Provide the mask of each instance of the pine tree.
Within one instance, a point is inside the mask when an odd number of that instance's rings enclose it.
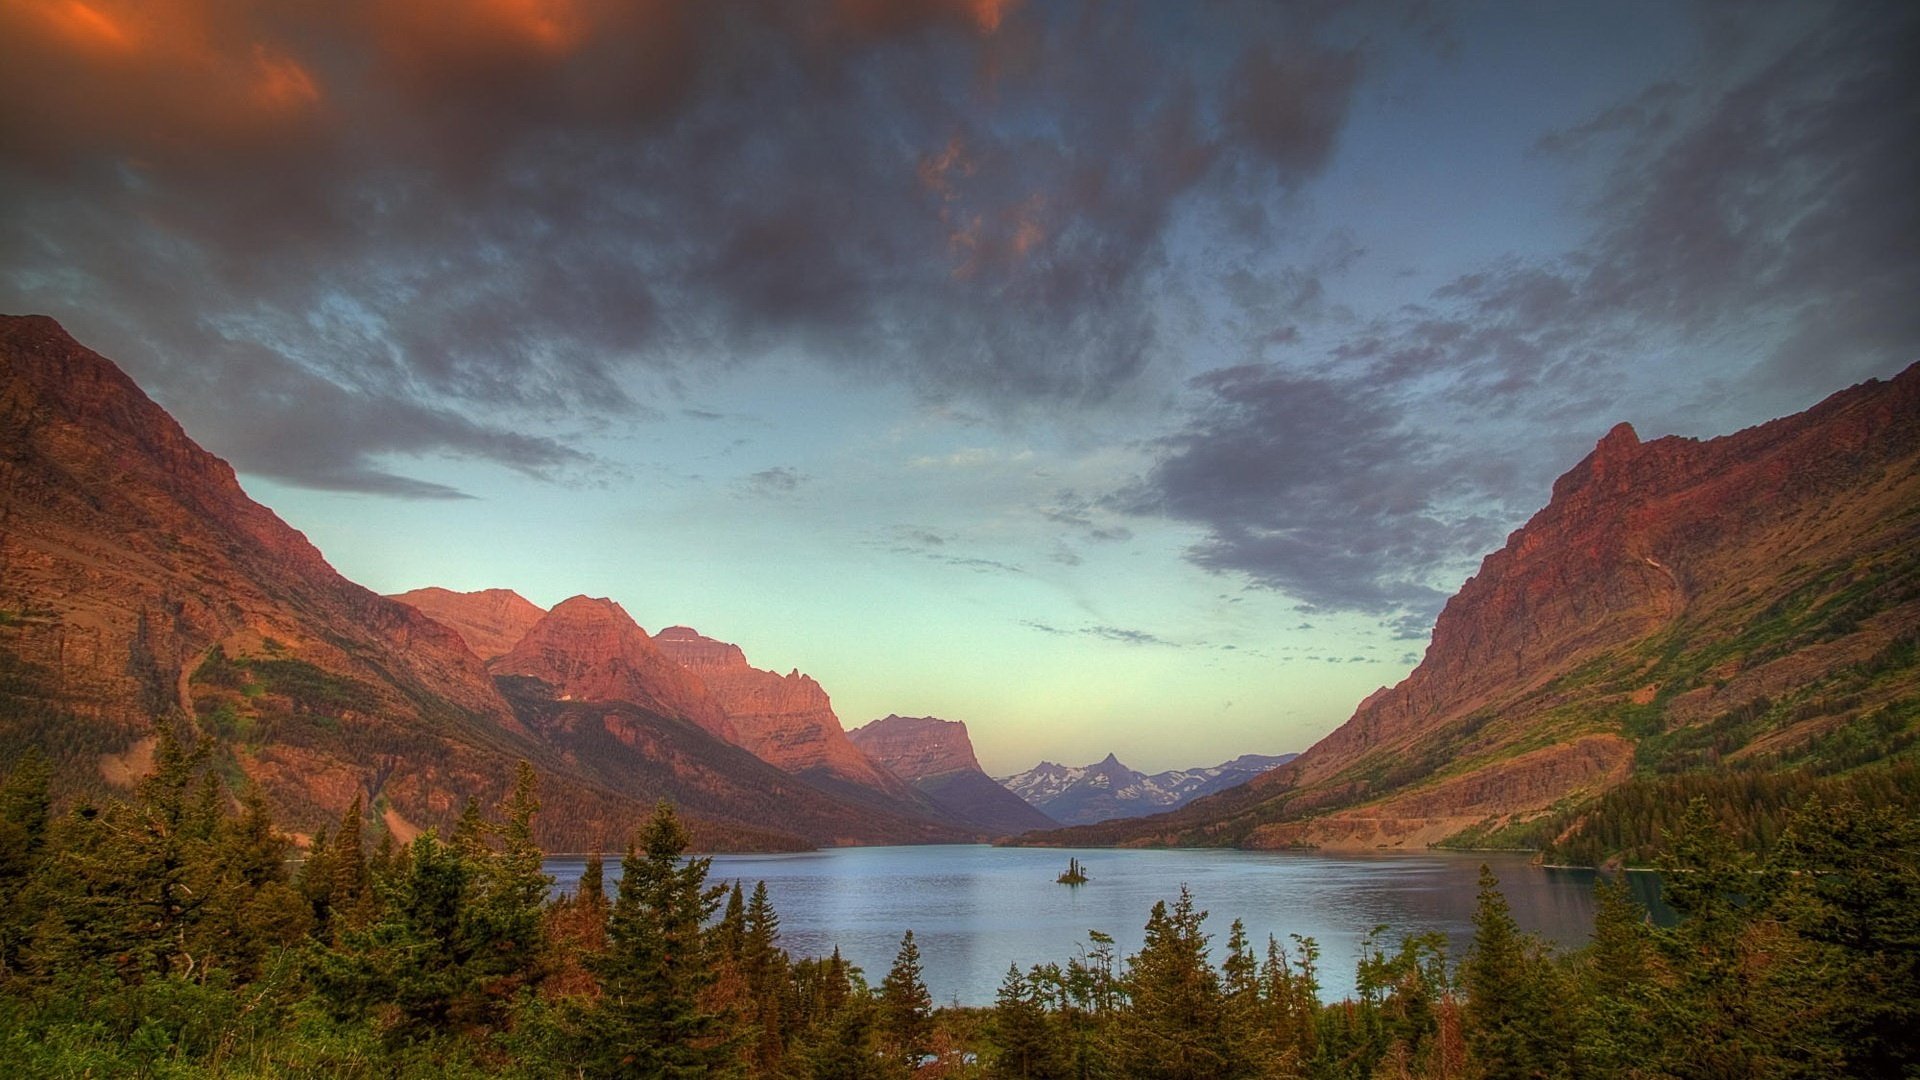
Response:
[[[710,859],[682,859],[689,839],[670,806],[663,801],[636,846],[630,845],[622,865],[622,878],[609,916],[606,953],[594,964],[603,992],[582,1017],[583,1040],[574,1059],[582,1075],[596,1076],[724,1076],[736,1073],[739,1031],[729,1029],[724,1016],[703,1006],[702,997],[715,978],[715,967],[703,941],[703,926],[719,905],[719,890],[705,886]]]
[[[758,1072],[764,1073],[774,1068],[787,1051],[787,1000],[791,993],[788,976],[788,958],[778,944],[778,916],[771,904],[765,882],[759,881],[750,895],[744,910],[740,966],[752,999],[752,1019],[755,1029],[754,1044],[750,1056]]]
[[[1578,1033],[1580,1058],[1601,1075],[1624,1074],[1627,1070],[1656,1056],[1658,1034],[1653,1015],[1654,973],[1646,912],[1632,897],[1624,880],[1600,881],[1596,884],[1596,909],[1592,941],[1579,957],[1579,980],[1586,1011]]]
[[[891,1056],[910,1068],[916,1066],[927,1050],[932,1028],[932,1000],[924,981],[918,948],[910,929],[905,932],[894,963],[881,985],[879,1007],[882,1034]]]
[[[547,948],[544,908],[554,880],[544,871],[543,855],[535,839],[535,819],[540,809],[536,774],[524,760],[518,766],[515,782],[500,807],[500,824],[482,829],[498,837],[498,851],[488,851],[476,863],[468,909],[472,936],[485,944],[470,964],[490,1013],[500,1014],[518,989],[535,984],[540,979]]]
[[[1012,964],[998,989],[992,1020],[994,1051],[989,1062],[989,1075],[1000,1080],[1043,1080],[1056,1076],[1054,1042],[1048,1027],[1046,1012],[1037,999],[1037,992],[1016,964]]]
[[[576,902],[582,906],[596,908],[605,906],[606,901],[604,886],[604,867],[602,858],[598,851],[587,855],[574,895]]]
[[[1468,1047],[1482,1076],[1493,1078],[1546,1076],[1566,1068],[1572,1056],[1572,1018],[1557,1010],[1570,995],[1560,984],[1539,943],[1519,930],[1493,871],[1483,863],[1480,872],[1478,901],[1473,919],[1475,941],[1460,975],[1467,995],[1465,1014]]]
[[[1195,910],[1190,892],[1183,886],[1173,909],[1158,901],[1150,914],[1141,951],[1130,959],[1126,981],[1130,1003],[1124,1023],[1128,1036],[1121,1044],[1121,1068],[1127,1075],[1152,1080],[1193,1080],[1240,1075],[1231,1057],[1225,1029],[1225,1009],[1217,975],[1208,960],[1208,937],[1200,930],[1207,913]]]
[[[332,881],[327,891],[330,913],[330,927],[335,934],[361,929],[370,924],[378,913],[366,856],[363,829],[364,805],[361,796],[356,795],[344,812],[329,847]]]

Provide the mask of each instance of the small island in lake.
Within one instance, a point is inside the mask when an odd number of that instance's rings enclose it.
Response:
[[[1089,879],[1083,868],[1078,862],[1077,857],[1070,857],[1069,868],[1056,879],[1060,883],[1075,886],[1086,883]]]

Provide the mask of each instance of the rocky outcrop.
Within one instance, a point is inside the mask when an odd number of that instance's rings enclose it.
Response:
[[[663,715],[685,718],[722,740],[744,745],[738,730],[704,684],[662,651],[620,605],[606,598],[576,596],[560,602],[528,630],[515,647],[487,665],[496,676],[527,676],[544,682],[553,697],[561,701],[626,702]]]
[[[912,781],[959,771],[982,772],[964,723],[931,717],[906,717],[891,714],[850,731],[849,737],[857,747],[898,776]]]
[[[437,587],[428,587],[393,595],[389,598],[409,605],[457,633],[482,661],[495,659],[511,650],[545,615],[545,611],[509,589],[489,589],[470,592],[457,592]]]
[[[1793,416],[1708,441],[1670,436],[1645,442],[1622,423],[1554,485],[1551,501],[1484,562],[1443,609],[1423,661],[1402,683],[1366,698],[1350,720],[1285,768],[1177,814],[1092,834],[1057,833],[1059,843],[1141,842],[1360,845],[1424,843],[1472,826],[1493,830],[1581,800],[1629,777],[1636,762],[1661,769],[1691,767],[1811,741],[1917,691],[1908,644],[1920,630],[1920,373],[1918,364],[1889,381],[1863,383]],[[1681,729],[1719,725],[1711,760],[1688,757]]]
[[[784,676],[750,666],[739,646],[709,638],[688,627],[676,626],[664,629],[653,639],[658,649],[702,682],[736,732],[736,741],[763,760],[794,774],[825,776],[901,798],[912,799],[907,784],[875,763],[848,739],[824,689],[810,677],[795,670]]]
[[[1059,823],[999,785],[980,768],[964,723],[931,717],[905,717],[891,714],[847,733],[854,745],[893,774],[902,777],[952,815],[997,835],[1013,835],[1031,830],[1055,827]]]

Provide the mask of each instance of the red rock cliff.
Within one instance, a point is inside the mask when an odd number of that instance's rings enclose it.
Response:
[[[509,589],[489,589],[463,593],[436,587],[428,587],[393,595],[388,598],[410,605],[459,634],[473,652],[483,660],[490,660],[509,652],[545,614],[544,610]]]
[[[750,666],[742,650],[735,645],[709,638],[686,626],[664,628],[654,639],[656,645],[704,683],[737,731],[740,744],[764,760],[792,773],[807,773],[817,771],[900,798],[908,797],[905,783],[877,765],[850,742],[823,688],[812,678],[795,670],[784,676]]]
[[[661,651],[619,604],[604,598],[573,597],[558,604],[526,633],[514,648],[487,665],[494,674],[530,676],[546,682],[558,699],[576,701],[626,701],[662,714],[685,718],[729,742],[740,743],[739,733],[704,685]]]
[[[981,771],[964,723],[931,717],[907,717],[891,714],[854,730],[849,736],[861,750],[895,774],[912,781],[963,771]]]

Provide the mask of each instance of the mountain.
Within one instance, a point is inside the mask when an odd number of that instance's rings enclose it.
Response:
[[[817,789],[869,807],[882,816],[899,815],[969,832],[980,828],[947,810],[915,786],[875,762],[849,740],[824,689],[810,677],[794,669],[784,676],[751,666],[739,646],[709,638],[686,626],[663,628],[654,643],[705,685],[737,733],[735,740],[758,757],[798,777]]]
[[[732,722],[704,685],[663,652],[620,605],[608,599],[575,596],[559,603],[534,624],[510,650],[487,664],[494,675],[535,677],[548,685],[559,700],[632,703],[654,713],[685,718],[724,741],[738,744],[742,741]]]
[[[334,822],[357,795],[373,820],[405,840],[424,827],[450,827],[469,797],[491,806],[505,794],[519,760],[531,761],[543,782],[539,841],[551,851],[619,847],[662,797],[683,805],[696,844],[705,850],[798,848],[817,843],[892,843],[963,838],[958,830],[895,816],[817,791],[716,737],[697,722],[725,723],[701,686],[660,654],[615,604],[571,601],[541,619],[544,631],[495,679],[459,635],[409,605],[379,596],[341,577],[303,536],[243,493],[230,466],[204,450],[111,362],[75,342],[51,318],[0,318],[0,559],[0,763],[36,747],[55,764],[57,797],[66,804],[128,785],[149,767],[156,721],[192,727],[226,777],[259,782],[278,822],[305,832]],[[634,689],[639,701],[582,699]]]
[[[1149,775],[1130,769],[1110,753],[1104,760],[1085,767],[1070,767],[1044,761],[1031,770],[998,780],[1006,790],[1060,822],[1071,825],[1086,825],[1118,818],[1132,818],[1169,811],[1198,798],[1240,784],[1291,760],[1295,755],[1268,756],[1248,754],[1216,766],[1186,770],[1171,770]]]
[[[1920,364],[1887,381],[1868,381],[1795,415],[1707,441],[1671,436],[1645,442],[1620,424],[1554,486],[1551,501],[1484,563],[1441,612],[1424,660],[1403,682],[1363,700],[1351,719],[1290,764],[1251,783],[1161,818],[1048,835],[1057,843],[1228,843],[1246,846],[1415,846],[1434,842],[1566,844],[1611,815],[1638,815],[1641,832],[1656,832],[1659,806],[1724,775],[1745,788],[1726,812],[1752,816],[1758,784],[1886,785],[1912,773],[1920,695]]]
[[[408,604],[457,633],[480,660],[491,660],[511,650],[547,612],[509,589],[488,589],[463,593],[436,587],[427,587],[389,596],[393,600]]]
[[[1002,787],[980,768],[964,723],[931,717],[904,717],[890,714],[847,733],[853,744],[892,773],[905,779],[953,816],[996,835],[1012,835],[1035,829],[1055,828],[1059,823]]]
[[[785,676],[750,666],[739,646],[709,638],[686,626],[664,628],[653,640],[659,651],[702,683],[736,731],[736,741],[764,760],[794,774],[825,776],[907,798],[906,784],[879,767],[849,741],[824,689],[812,678],[795,670]]]

